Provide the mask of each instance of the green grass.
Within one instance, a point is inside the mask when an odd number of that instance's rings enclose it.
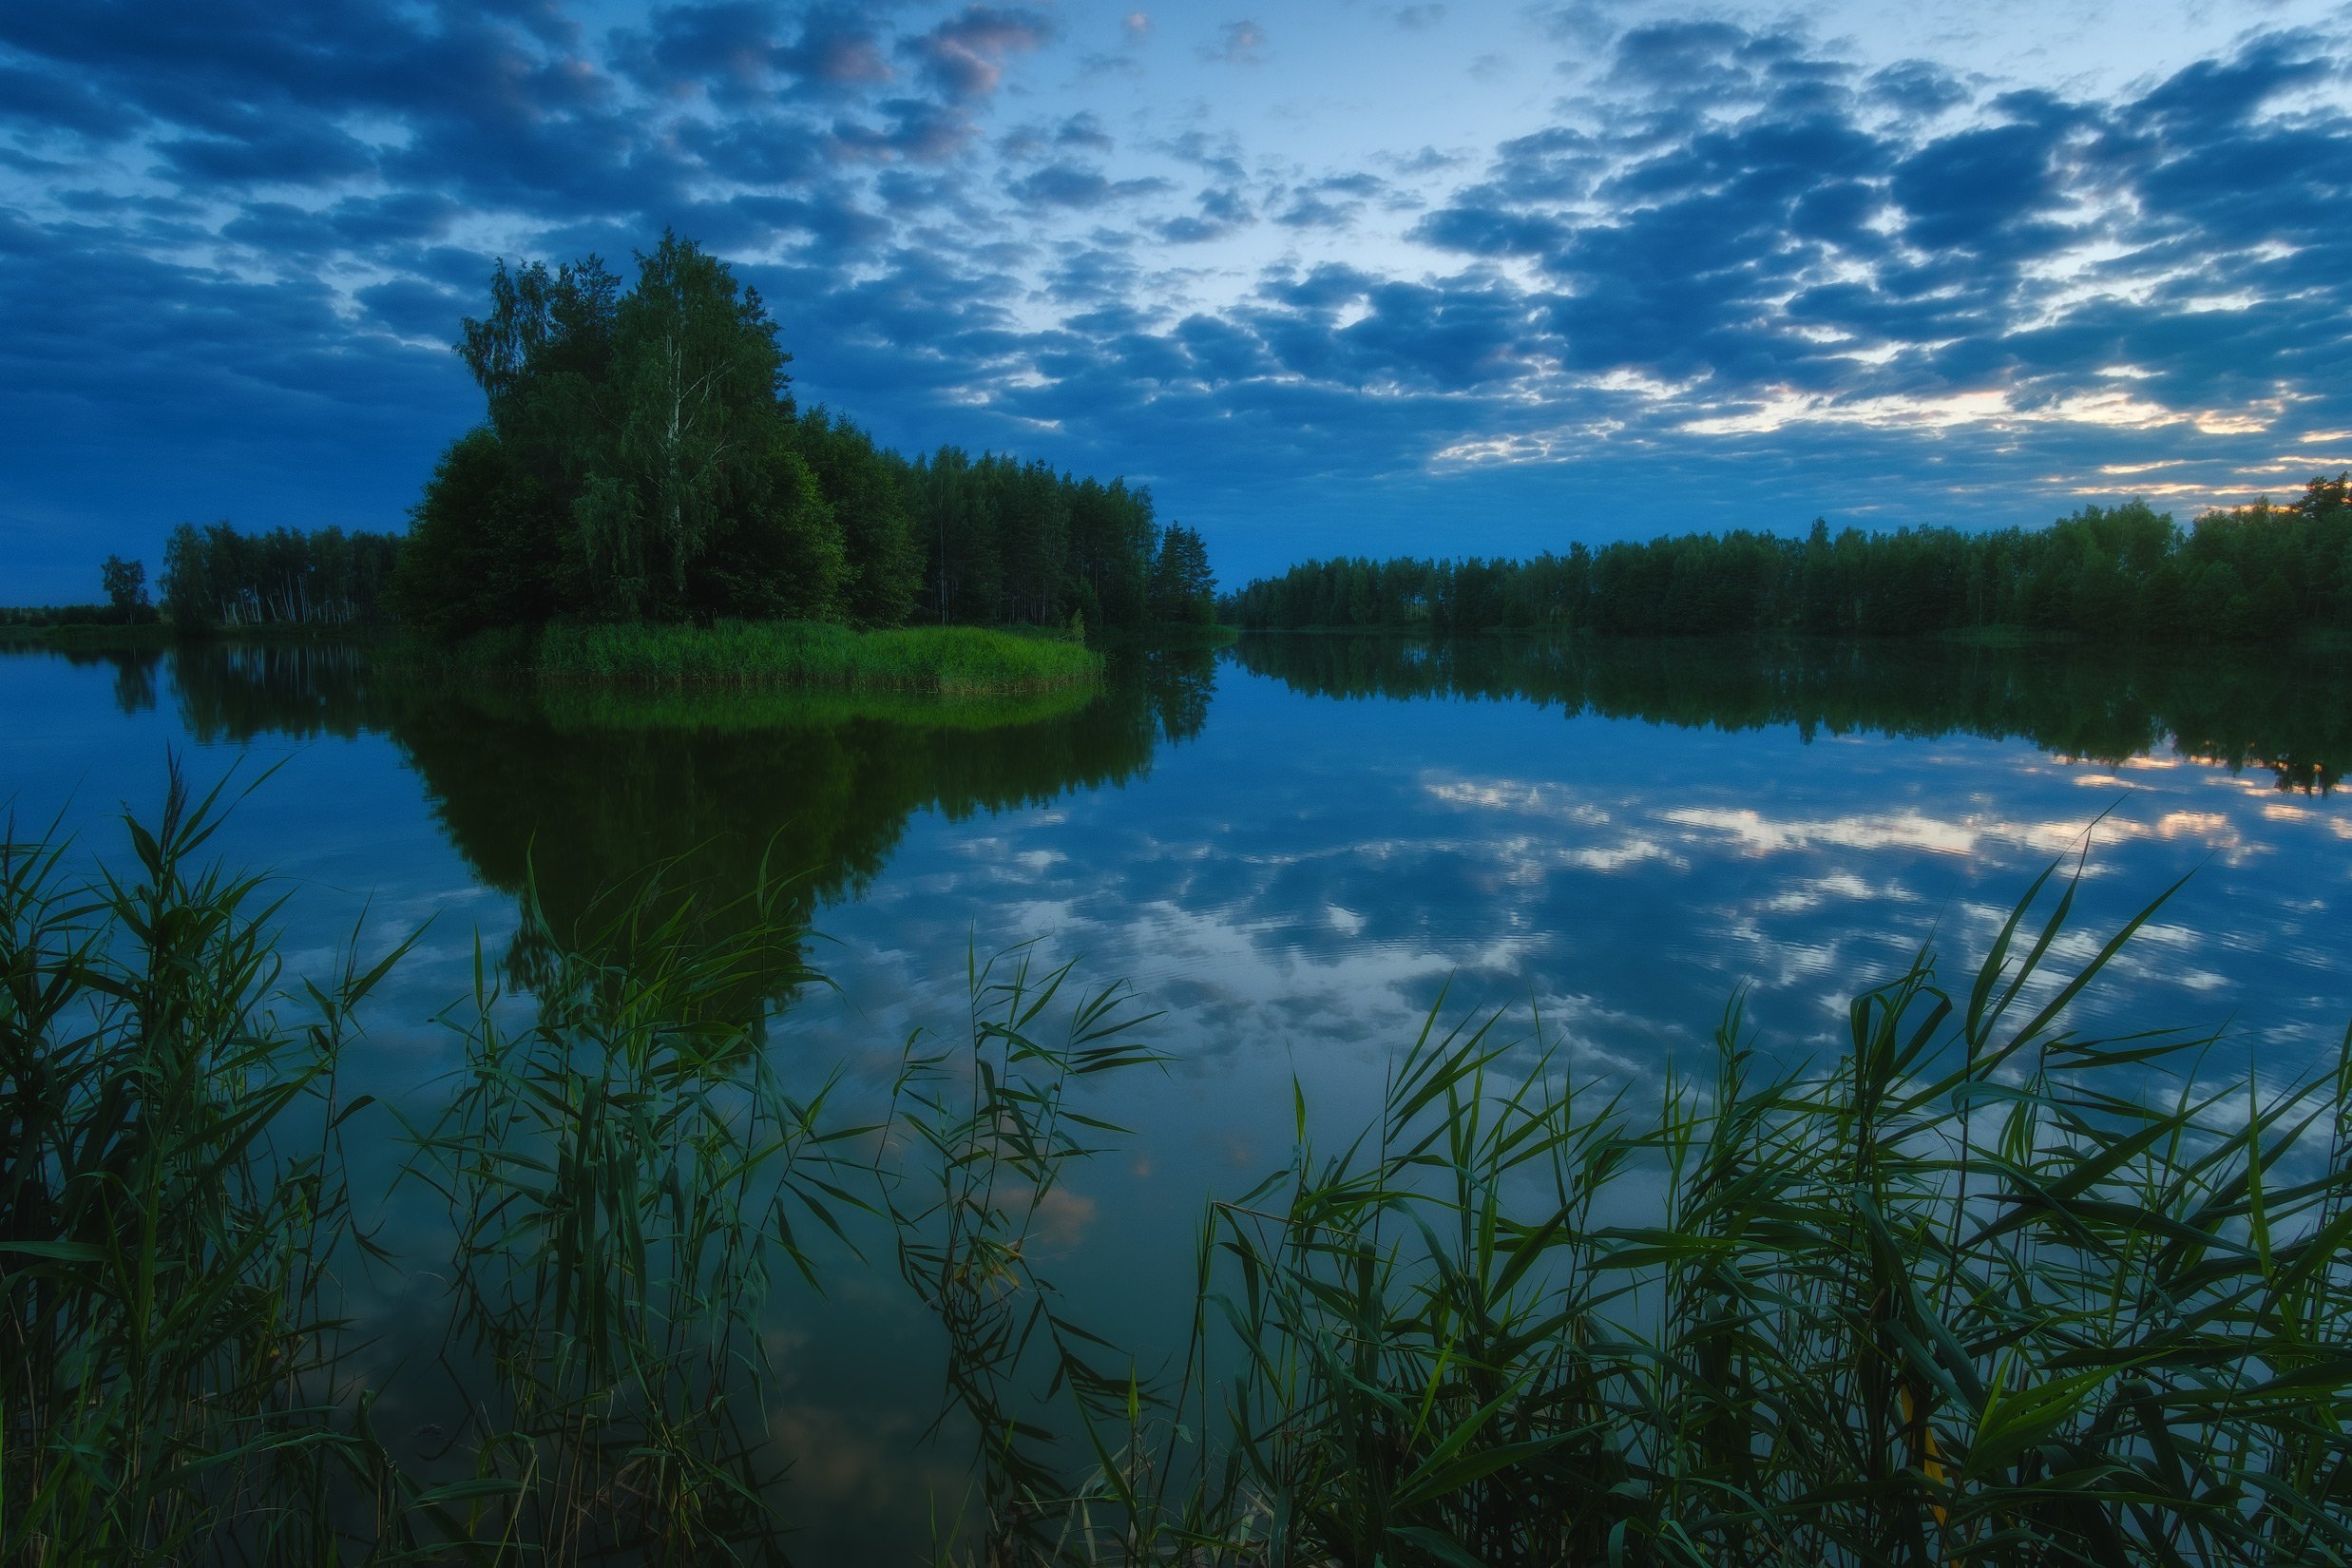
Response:
[[[831,727],[852,721],[878,721],[921,728],[979,731],[1042,721],[1067,715],[1095,699],[1091,686],[1075,683],[1042,689],[948,694],[913,690],[885,689],[652,687],[637,685],[548,682],[534,695],[535,709],[559,729],[756,732],[801,727]]]
[[[2085,641],[2082,635],[2077,632],[2030,628],[2022,625],[1998,623],[1970,628],[1955,628],[1936,634],[1940,641],[1967,645],[2002,648],[2060,645]]]
[[[64,874],[62,843],[0,839],[0,1131],[10,1151],[0,1187],[0,1560],[52,1565],[216,1560],[230,1539],[262,1560],[325,1560],[332,1478],[353,1456],[352,1429],[331,1404],[342,1342],[332,1268],[353,1227],[340,1129],[355,1106],[338,1093],[335,1069],[354,1009],[400,955],[282,994],[269,904],[256,880],[197,862],[220,819],[220,791],[196,798],[174,773],[163,812],[149,825],[130,824],[130,863],[86,882]]]
[[[173,629],[158,621],[137,624],[99,623],[38,624],[0,624],[0,647],[53,648],[75,651],[168,647],[176,641]]]
[[[331,625],[278,622],[212,628],[188,634],[163,621],[135,623],[77,622],[59,624],[0,623],[0,647],[34,647],[103,652],[123,649],[160,649],[186,643],[268,644],[382,642],[395,635],[392,628],[380,623]]]
[[[861,631],[832,624],[801,622],[722,622],[707,627],[662,625],[551,625],[539,635],[528,656],[543,681],[589,681],[687,688],[791,686],[964,697],[1091,686],[1100,678],[1100,660],[1078,643],[975,626],[922,627]]]

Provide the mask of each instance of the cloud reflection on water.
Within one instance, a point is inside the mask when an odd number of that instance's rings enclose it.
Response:
[[[1067,1191],[1052,1230],[1074,1308],[1141,1344],[1175,1343],[1202,1195],[1242,1192],[1290,1155],[1293,1074],[1324,1128],[1352,1133],[1379,1103],[1384,1074],[1443,993],[1447,1019],[1507,1006],[1522,1038],[1538,1015],[1569,1069],[1653,1092],[1667,1062],[1703,1070],[1710,1031],[1740,990],[1766,1049],[1789,1056],[1833,1043],[1847,996],[1933,939],[1958,978],[2039,870],[2093,833],[2082,914],[2056,949],[2061,969],[2090,959],[2103,936],[2184,872],[2196,874],[2124,956],[2088,1021],[2108,1027],[2230,1023],[2233,1046],[2296,1063],[2338,1039],[2352,1006],[2342,926],[2352,808],[2342,794],[2282,794],[2280,779],[2333,779],[2333,751],[2240,745],[2243,768],[2113,742],[2148,733],[2158,705],[2104,730],[2022,678],[1913,721],[1800,671],[1700,670],[1696,701],[1648,688],[1612,663],[1574,701],[1371,691],[1351,701],[1228,658],[1197,734],[1151,706],[1039,721],[994,738],[867,721],[674,736],[451,707],[317,668],[173,669],[177,712],[163,713],[100,665],[0,660],[0,690],[29,733],[13,786],[29,803],[80,794],[76,810],[150,792],[165,743],[208,745],[200,776],[248,750],[286,760],[220,844],[229,860],[275,863],[296,880],[300,929],[343,933],[367,907],[376,932],[441,914],[375,1016],[369,1085],[414,1095],[448,1066],[445,1039],[421,1022],[470,985],[475,927],[493,960],[506,948],[525,851],[559,843],[583,885],[625,869],[628,855],[717,846],[699,863],[724,876],[780,840],[816,858],[811,957],[840,987],[794,999],[774,1037],[788,1074],[846,1073],[851,1095],[883,1093],[911,1030],[955,1030],[965,1014],[966,956],[1026,941],[1091,984],[1124,977],[1166,1014],[1152,1029],[1170,1064],[1090,1087],[1084,1107],[1135,1129]],[[773,1416],[778,1440],[803,1460],[808,1516],[852,1534],[887,1519],[911,1475],[951,1498],[963,1476],[952,1446],[908,1451],[936,1397],[936,1338],[883,1266],[778,1307],[794,1352]],[[2123,684],[2094,669],[2072,685],[2109,701]],[[2089,734],[2080,762],[2032,737]],[[327,951],[309,938],[290,951],[298,969]]]

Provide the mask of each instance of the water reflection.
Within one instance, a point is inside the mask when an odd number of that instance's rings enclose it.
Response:
[[[644,924],[611,919],[619,893],[653,889],[638,911],[695,922],[710,947],[726,945],[755,917],[807,923],[819,904],[858,896],[880,871],[914,813],[931,811],[950,822],[1042,804],[1068,792],[1114,787],[1147,773],[1158,747],[1195,736],[1205,722],[1214,681],[1214,655],[1208,649],[1137,652],[1115,660],[1105,689],[978,702],[798,693],[625,693],[484,685],[367,648],[296,645],[183,648],[174,661],[174,688],[187,729],[201,741],[244,740],[267,731],[299,738],[385,733],[423,779],[436,817],[478,880],[507,894],[534,893],[540,917],[519,923],[505,966],[509,980],[537,989],[548,971],[545,932],[626,965]],[[804,963],[796,947],[746,973],[737,1007],[746,1018],[792,994]]]
[[[2204,862],[2250,872],[2203,876],[2150,985],[2169,990],[2264,989],[2299,1017],[2272,1024],[2306,1045],[2333,1004],[2326,927],[2346,825],[2331,794],[2352,752],[2352,661],[2295,655],[1857,643],[1445,642],[1296,635],[1120,659],[1100,697],[980,708],[804,696],[657,698],[491,690],[431,677],[371,650],[319,646],[218,648],[175,654],[171,685],[187,730],[201,740],[386,735],[420,778],[437,821],[476,882],[513,897],[535,876],[548,927],[577,938],[602,894],[658,866],[720,943],[763,874],[789,878],[793,912],[860,947],[859,996],[907,1028],[928,1020],[876,998],[931,1002],[973,937],[1039,938],[1151,985],[1179,1011],[1192,1060],[1239,1059],[1276,1040],[1355,1055],[1390,1037],[1449,980],[1480,996],[1542,998],[1607,1061],[1639,1064],[1704,1027],[1733,985],[1758,986],[1756,1017],[1791,1048],[1823,1027],[1808,988],[1870,972],[1931,933],[1964,950],[2037,866],[2098,832],[2097,871],[2145,896]],[[804,953],[745,981],[744,1012],[783,998]],[[543,966],[519,921],[507,972],[527,985]],[[2271,950],[2260,966],[2229,951],[2258,930]]]
[[[723,905],[755,888],[763,856],[830,941],[811,956],[841,987],[795,996],[776,1060],[887,1090],[908,1034],[965,1015],[966,955],[1035,936],[1046,960],[1080,957],[1082,980],[1137,982],[1169,1070],[1123,1077],[1088,1110],[1139,1131],[1057,1188],[1056,1223],[1032,1237],[1076,1317],[1146,1354],[1183,1341],[1191,1238],[1203,1195],[1243,1192],[1289,1153],[1294,1075],[1336,1136],[1369,1115],[1387,1064],[1442,990],[1461,1008],[1537,1003],[1572,1061],[1652,1086],[1670,1056],[1689,1062],[1737,988],[1768,1051],[1798,1053],[1835,1036],[1841,1001],[1931,940],[1957,961],[1977,953],[2031,875],[2098,826],[2078,940],[2092,943],[2185,871],[2197,875],[2119,965],[2105,1021],[2127,1026],[2232,1022],[2232,1049],[2297,1059],[2339,1040],[2352,1005],[2342,910],[2352,860],[2352,803],[2336,785],[2352,752],[2352,684],[2343,660],[1898,646],[1449,643],[1293,636],[1121,662],[1100,698],[977,711],[801,698],[646,699],[488,689],[431,679],[375,651],[306,646],[197,650],[101,660],[0,660],[0,700],[27,736],[8,783],[27,800],[144,798],[168,742],[275,750],[286,764],[220,842],[230,860],[294,869],[306,888],[289,927],[342,931],[372,896],[405,928],[426,908],[446,909],[402,1004],[378,1014],[376,1089],[414,1089],[448,1068],[398,1031],[466,991],[474,927],[504,943],[531,873],[559,931],[593,917],[596,893],[657,863]],[[921,1547],[909,1492],[957,1495],[967,1452],[913,1445],[937,1411],[940,1326],[889,1280],[845,1263],[822,1298],[779,1306],[782,1388],[771,1426],[794,1460],[803,1561],[863,1561]],[[795,955],[780,955],[730,1005],[753,1013],[789,985]],[[545,985],[528,933],[508,948],[514,973]]]
[[[328,737],[349,740],[364,732],[386,730],[405,697],[421,697],[411,670],[378,646],[306,642],[182,644],[172,652],[171,685],[184,729],[199,743],[244,743],[265,734],[299,740]]]
[[[2019,738],[2060,756],[2119,761],[2172,745],[2191,757],[2271,771],[2280,790],[2331,791],[2352,760],[2352,660],[2334,656],[2227,649],[2039,647],[1993,648],[1937,642],[1632,641],[1472,639],[1444,641],[1293,634],[1248,636],[1235,648],[1241,666],[1322,697],[1516,698],[1578,714],[1736,731],[1789,724],[1805,738],[1863,733],[1925,738],[1959,733],[1992,739]]]
[[[164,655],[155,648],[137,648],[92,650],[77,648],[57,653],[71,667],[79,669],[109,669],[113,676],[113,700],[118,711],[128,717],[154,710],[157,705],[157,675]]]

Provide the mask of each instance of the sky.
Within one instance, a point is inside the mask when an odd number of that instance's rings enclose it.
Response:
[[[439,450],[484,413],[451,342],[497,261],[602,255],[621,272],[668,226],[727,258],[780,320],[799,400],[832,405],[908,453],[953,442],[1150,486],[1162,518],[1200,528],[1228,584],[1320,554],[1504,555],[1692,529],[2020,526],[2138,494],[2183,518],[2352,466],[2350,5],[1823,2],[1772,8],[1233,0],[1202,6],[615,4],[601,0],[80,0],[0,8],[0,602],[93,600],[104,554],[159,558],[173,523],[399,528]]]

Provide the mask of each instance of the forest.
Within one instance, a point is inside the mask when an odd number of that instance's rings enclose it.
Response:
[[[307,532],[282,528],[248,536],[223,522],[201,528],[182,522],[166,540],[162,577],[163,609],[177,629],[191,631],[277,625],[348,626],[376,622],[388,614],[390,590],[403,541],[399,535],[328,527]]]
[[[2352,509],[2345,476],[2313,479],[2297,501],[2207,512],[2186,529],[2142,502],[2086,507],[2045,528],[1970,533],[1945,527],[1831,533],[1821,521],[1802,539],[1751,531],[1684,535],[1510,560],[1336,559],[1305,563],[1277,578],[1256,580],[1220,602],[1220,619],[1252,630],[1346,627],[1446,633],[1500,631],[1657,635],[1755,633],[1884,636],[1955,634],[2003,629],[2121,640],[2289,641],[2314,634],[2352,635]]]
[[[758,295],[694,242],[665,234],[628,291],[596,256],[550,271],[543,262],[495,270],[488,316],[466,321],[457,350],[485,393],[487,421],[453,440],[428,479],[405,534],[324,528],[245,534],[225,522],[172,529],[159,580],[162,615],[179,631],[404,623],[440,641],[489,628],[557,622],[709,622],[718,619],[822,621],[867,628],[922,624],[1033,625],[1059,630],[1210,623],[1215,588],[1202,536],[1180,524],[1158,524],[1148,489],[1057,472],[1044,463],[949,447],[908,460],[831,411],[795,405],[775,322]],[[31,624],[152,620],[141,564],[108,558],[105,604],[10,613]]]
[[[1149,491],[951,447],[908,461],[829,410],[795,405],[777,327],[758,294],[694,242],[664,234],[628,292],[595,256],[550,271],[543,262],[495,271],[488,316],[466,321],[459,352],[486,395],[488,420],[449,447],[423,492],[393,581],[392,606],[404,621],[444,639],[486,627],[556,621],[706,621],[719,618],[836,621],[866,628],[945,622],[1102,627],[1211,621],[1214,587],[1200,535],[1156,520]]]
[[[1526,559],[1336,559],[1309,562],[1219,598],[1200,534],[1156,519],[1149,490],[951,446],[907,459],[840,414],[794,403],[777,323],[757,293],[693,241],[665,233],[629,289],[598,258],[495,269],[486,316],[467,319],[457,350],[485,394],[487,421],[452,441],[425,486],[406,534],[177,526],[164,551],[160,607],[176,630],[401,621],[440,641],[492,628],[562,622],[704,624],[720,620],[832,621],[864,629],[943,623],[1107,630],[1223,621],[1248,629],[1359,628],[1427,633],[1930,635],[2007,633],[2259,643],[2352,635],[2352,474],[2313,478],[2294,501],[2206,512],[2186,528],[2142,501],[2086,507],[2044,528],[1840,530],[1818,520],[1802,539],[1747,530],[1570,547]],[[134,621],[148,612],[136,563],[108,562],[108,605],[42,613],[48,620]]]

